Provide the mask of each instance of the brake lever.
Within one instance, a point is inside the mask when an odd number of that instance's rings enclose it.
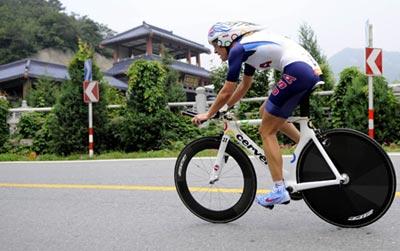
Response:
[[[217,111],[217,112],[214,116],[207,120],[201,121],[201,125],[202,124],[207,121],[211,119],[218,119],[224,116],[228,111],[229,110],[224,110],[226,111]],[[186,110],[188,111],[182,111],[181,114],[184,115],[192,117],[194,117],[199,114],[197,113],[192,111]]]

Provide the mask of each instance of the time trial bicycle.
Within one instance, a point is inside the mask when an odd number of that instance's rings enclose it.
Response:
[[[301,136],[289,166],[284,168],[284,174],[285,184],[293,200],[303,199],[310,209],[318,216],[329,223],[342,227],[363,227],[376,221],[386,213],[395,197],[396,189],[396,176],[391,160],[379,144],[368,136],[352,129],[333,129],[322,132],[314,127],[308,117],[302,112],[301,116],[288,118],[288,122],[299,123]],[[254,156],[262,165],[267,166],[267,161],[263,150],[239,128],[242,123],[235,119],[231,112],[218,113],[213,119],[223,120],[224,130],[220,136],[200,138],[188,144],[181,152],[176,162],[174,173],[175,185],[180,198],[186,207],[194,214],[204,220],[215,223],[225,223],[233,221],[244,215],[252,205],[257,191],[257,179],[253,164],[246,152]],[[245,123],[256,124],[261,120],[253,120]],[[194,117],[193,113],[186,113]]]

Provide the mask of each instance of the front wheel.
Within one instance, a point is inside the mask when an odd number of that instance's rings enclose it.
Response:
[[[340,185],[324,187],[302,191],[304,200],[313,212],[317,214],[322,219],[332,224],[343,227],[360,227],[368,225],[374,222],[384,215],[389,208],[394,198],[396,189],[396,178],[392,163],[388,156],[378,143],[364,134],[350,129],[334,129],[326,132],[322,135],[321,143],[329,156],[337,168],[340,174],[346,174],[349,178],[348,183]],[[306,146],[299,157],[297,175],[298,182],[306,182],[335,179],[335,177],[324,159],[314,143],[311,140]]]
[[[228,143],[225,154],[225,162],[218,180],[210,184],[210,174],[217,156],[219,146],[221,141],[221,137],[206,137],[193,141],[183,149],[178,158],[175,167],[175,183],[177,191],[182,201],[189,210],[197,216],[207,221],[215,223],[225,223],[235,220],[244,215],[253,203],[256,192],[256,175],[252,164],[247,155],[236,145],[231,142]]]

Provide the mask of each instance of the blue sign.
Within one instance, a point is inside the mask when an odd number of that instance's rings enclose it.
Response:
[[[84,80],[87,81],[92,81],[92,61],[93,60],[89,59],[84,62]]]

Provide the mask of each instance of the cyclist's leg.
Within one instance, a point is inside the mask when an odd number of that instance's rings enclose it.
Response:
[[[299,130],[295,127],[293,123],[287,122],[285,124],[284,122],[280,129],[278,130],[288,137],[297,144],[299,142],[300,138],[300,134]],[[263,118],[263,116],[265,109],[265,105],[267,101],[265,101],[262,106],[261,106],[259,111],[260,113],[260,117]]]
[[[274,182],[278,181],[283,180],[282,169],[282,157],[279,143],[277,139],[277,133],[282,126],[286,123],[286,119],[275,116],[267,112],[263,113],[262,123],[259,130],[261,137],[262,137],[263,145],[271,175]]]
[[[303,97],[308,94],[312,87],[317,83],[318,77],[314,75],[312,68],[306,64],[301,62],[297,62],[285,67],[281,80],[275,86],[264,107],[262,123],[260,130],[264,146],[265,153],[268,161],[272,178],[275,184],[271,193],[263,196],[257,196],[257,201],[260,205],[271,208],[276,204],[288,203],[290,198],[283,182],[282,157],[276,134],[283,126],[283,130],[293,131],[293,128],[284,125],[287,119],[292,113],[295,108]]]
[[[300,138],[300,134],[299,130],[295,127],[293,123],[286,122],[281,126],[280,131],[292,140],[297,144],[299,142]]]
[[[286,122],[286,119],[275,116],[266,111],[263,114],[262,123],[259,131],[262,137],[263,144],[264,150],[268,163],[268,165],[274,184],[272,192],[265,195],[257,196],[257,201],[261,206],[272,208],[274,204],[286,204],[290,202],[290,198],[289,194],[286,189],[283,180],[283,165],[282,156],[279,145],[277,137],[277,133],[280,129]]]

